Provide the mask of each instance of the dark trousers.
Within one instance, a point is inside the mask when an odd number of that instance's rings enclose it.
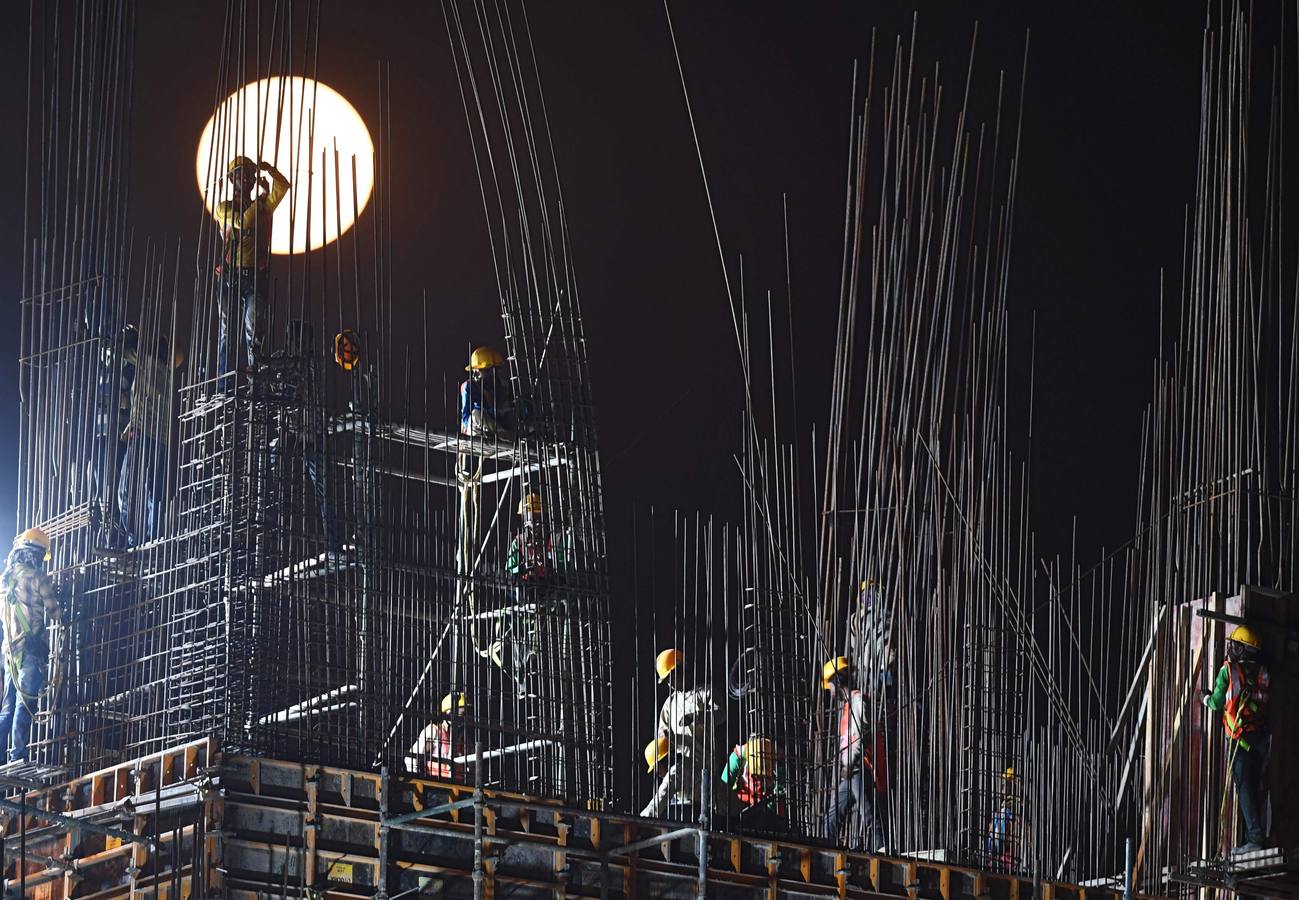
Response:
[[[217,375],[225,375],[232,370],[229,355],[229,320],[234,316],[240,317],[244,341],[247,366],[252,369],[255,361],[254,356],[259,345],[258,324],[259,310],[264,307],[269,278],[269,271],[257,272],[252,269],[234,269],[222,274],[219,284],[218,362]]]
[[[167,446],[150,437],[132,435],[126,442],[126,456],[120,470],[118,484],[118,509],[129,546],[137,546],[154,539],[158,536],[162,523],[167,471]],[[132,499],[138,499],[138,521],[133,514]]]
[[[1238,799],[1241,815],[1244,821],[1246,841],[1261,845],[1265,839],[1263,776],[1270,748],[1270,735],[1260,736],[1246,734],[1245,739],[1250,745],[1249,750],[1238,744],[1234,749],[1231,772]]]
[[[115,435],[99,434],[94,437],[91,459],[88,464],[88,499],[99,504],[104,542],[108,547],[117,546],[120,542],[115,533],[114,524],[122,521],[116,503],[121,471],[126,452],[126,442]]]
[[[862,832],[866,837],[866,847],[872,850],[883,845],[884,823],[883,796],[876,793],[873,777],[868,781],[863,777],[863,770],[859,763],[846,777],[840,780],[826,818],[826,835],[833,840],[837,839],[843,822],[855,808],[862,827]]]
[[[10,762],[27,759],[32,721],[40,693],[45,685],[48,672],[49,646],[42,641],[29,638],[15,657],[4,656],[3,698],[0,702],[0,736],[8,741],[8,758]]]
[[[285,476],[284,468],[297,452],[301,453],[304,473],[311,485],[320,517],[323,536],[327,551],[338,552],[341,548],[337,539],[329,494],[328,467],[323,451],[324,435],[320,434],[309,440],[292,433],[287,439],[275,438],[270,442],[271,471],[281,478]]]

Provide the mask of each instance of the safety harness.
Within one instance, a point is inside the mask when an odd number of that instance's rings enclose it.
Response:
[[[3,620],[5,660],[7,673],[19,699],[28,710],[34,714],[40,694],[29,694],[22,689],[19,675],[25,660],[27,638],[37,633],[37,629],[33,627],[25,605],[18,596],[19,587],[17,566],[9,565],[0,578],[0,616]]]
[[[1227,661],[1229,680],[1223,710],[1223,723],[1228,735],[1248,752],[1251,748],[1244,735],[1257,730],[1261,707],[1267,703],[1270,678],[1264,668],[1256,667],[1252,675],[1247,674],[1243,665],[1233,661]]]

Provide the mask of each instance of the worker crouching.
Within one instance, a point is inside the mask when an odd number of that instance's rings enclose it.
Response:
[[[465,781],[468,767],[455,761],[464,756],[464,717],[467,709],[465,695],[461,693],[449,693],[442,698],[439,718],[425,727],[409,750],[405,760],[408,770],[434,778]]]
[[[781,834],[789,831],[786,782],[783,760],[771,738],[753,735],[745,743],[735,745],[720,779],[734,794],[741,807],[739,818],[742,831]]]
[[[50,555],[50,539],[40,528],[29,528],[15,539],[0,580],[0,613],[3,617],[4,692],[0,710],[0,734],[8,739],[8,761],[27,760],[32,720],[47,679],[50,648],[46,618],[57,621],[61,611],[53,581],[44,569]]]
[[[1210,710],[1220,711],[1229,746],[1229,766],[1245,828],[1246,842],[1235,848],[1234,853],[1247,853],[1263,849],[1266,842],[1266,829],[1264,819],[1264,776],[1271,743],[1269,713],[1270,675],[1261,660],[1261,640],[1251,629],[1242,625],[1233,630],[1227,641],[1226,660],[1218,672],[1213,691],[1204,693],[1203,702]]]

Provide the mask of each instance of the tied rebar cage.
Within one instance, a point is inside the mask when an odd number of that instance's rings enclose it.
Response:
[[[291,72],[314,72],[319,11],[314,4],[279,4],[268,21],[233,2],[225,24],[207,183],[219,219],[226,174],[240,159],[275,160],[283,146],[296,149],[274,183],[321,201],[338,239],[307,253],[291,237],[310,224],[288,218],[290,252],[245,268],[231,248],[231,233],[201,219],[191,300],[181,302],[184,252],[147,246],[134,260],[124,231],[95,217],[126,214],[121,159],[96,156],[86,215],[73,213],[50,160],[28,219],[41,237],[24,283],[23,466],[48,473],[20,495],[20,516],[43,525],[55,541],[65,617],[51,628],[56,670],[37,710],[32,758],[84,771],[209,735],[233,751],[473,782],[601,807],[612,798],[608,597],[600,475],[580,308],[554,168],[530,168],[532,180],[503,218],[527,236],[497,235],[505,366],[493,372],[503,428],[488,436],[459,422],[460,405],[390,390],[390,378],[410,379],[413,352],[391,338],[386,166],[386,75],[380,70],[378,143],[374,157],[344,159],[334,147],[312,146],[314,87]],[[130,3],[33,22],[34,34],[51,46],[69,35],[80,67],[47,79],[51,95],[112,81],[129,91]],[[493,101],[498,128],[470,134],[475,143],[526,140],[531,151],[492,157],[535,160],[546,145],[531,130],[540,102],[535,66],[511,61],[517,89]],[[47,143],[71,124],[123,142],[127,107],[84,100],[45,122]],[[447,22],[463,66],[497,65],[498,46],[469,44],[452,3]],[[366,228],[356,184],[361,170],[374,178]],[[249,216],[247,231],[258,242],[272,222]],[[511,37],[510,54],[529,45],[525,21]],[[64,256],[78,265],[56,274],[49,263]],[[471,761],[476,745],[485,748],[479,773]]]
[[[502,328],[463,360],[437,365],[461,384],[438,403],[427,353],[394,329],[387,73],[380,66],[374,154],[314,142],[320,7],[228,3],[195,254],[180,242],[131,237],[127,196],[133,5],[125,0],[53,7],[34,16],[19,373],[19,516],[51,537],[63,615],[48,628],[50,676],[35,698],[34,760],[78,773],[189,747],[204,752],[366,771],[364,782],[398,804],[411,781],[498,791],[495,807],[592,818],[696,841],[701,886],[709,832],[804,843],[805,857],[856,849],[978,869],[977,879],[1089,880],[1116,890],[1122,874],[1153,892],[1189,892],[1236,878],[1227,854],[1242,835],[1220,723],[1196,704],[1222,664],[1228,626],[1258,627],[1279,693],[1293,685],[1299,330],[1283,242],[1285,117],[1294,117],[1274,84],[1263,155],[1250,142],[1260,120],[1250,19],[1232,3],[1215,3],[1206,29],[1199,176],[1176,326],[1160,349],[1144,425],[1137,536],[1090,567],[1041,552],[1033,535],[1031,367],[1012,338],[1029,329],[1013,303],[1010,273],[1020,113],[973,63],[957,88],[919,66],[915,35],[873,47],[850,110],[842,291],[825,423],[806,439],[799,409],[789,260],[785,320],[722,261],[744,388],[736,455],[743,504],[733,524],[700,512],[633,522],[638,567],[654,572],[648,604],[638,596],[630,644],[637,674],[630,685],[634,747],[612,732],[614,625],[607,562],[603,484],[580,294],[526,7],[447,0],[442,7],[484,207]],[[266,175],[263,197],[306,198],[281,220],[255,214],[233,229],[231,175],[247,164]],[[637,766],[633,805],[615,804],[614,764]],[[266,231],[287,226],[288,252],[256,257]],[[474,790],[478,876],[483,875],[482,791]],[[254,260],[237,257],[232,232],[246,230]]]

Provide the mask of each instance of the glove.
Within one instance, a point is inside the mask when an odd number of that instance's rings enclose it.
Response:
[[[1211,702],[1211,693],[1207,691],[1203,691],[1201,697],[1201,702],[1206,708],[1213,709]]]

